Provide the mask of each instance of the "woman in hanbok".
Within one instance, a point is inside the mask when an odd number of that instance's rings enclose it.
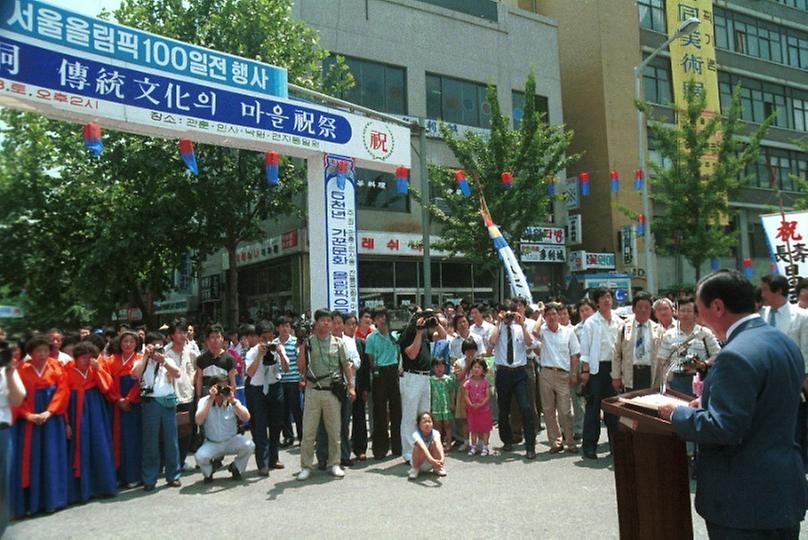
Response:
[[[103,366],[112,379],[112,384],[107,398],[112,402],[112,435],[113,453],[119,484],[123,487],[131,488],[141,483],[142,472],[141,467],[142,426],[139,379],[132,374],[133,365],[140,357],[137,333],[126,330],[113,343],[110,350],[112,356],[108,356]]]
[[[109,393],[112,382],[110,375],[100,367],[98,360],[99,350],[91,343],[84,341],[74,347],[74,359],[65,366],[70,394],[70,401],[68,411],[69,424],[68,461],[69,476],[68,485],[68,499],[70,503],[85,502],[92,497],[116,495],[117,489],[117,482],[112,443],[110,411],[105,396]]]
[[[46,335],[36,335],[25,344],[30,360],[19,365],[18,372],[26,390],[26,398],[15,411],[18,420],[14,427],[14,462],[11,499],[13,516],[18,517],[43,511],[52,512],[68,505],[67,488],[68,481],[66,427],[65,417],[69,398],[67,379],[62,365],[55,359],[50,357],[51,341]]]

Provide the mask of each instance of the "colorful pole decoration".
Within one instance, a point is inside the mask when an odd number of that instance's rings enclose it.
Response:
[[[398,194],[404,194],[408,193],[408,189],[409,185],[408,181],[409,171],[406,167],[398,167],[395,174],[396,178],[396,189]]]
[[[720,262],[718,258],[714,257],[710,259],[710,265],[711,271],[718,271],[720,268]]]
[[[744,258],[743,260],[744,274],[747,278],[751,279],[753,277],[753,273],[752,262],[751,258]]]
[[[101,126],[95,123],[88,123],[83,126],[83,135],[85,146],[95,157],[99,157],[103,150],[103,145],[101,137]]]
[[[635,175],[634,186],[636,191],[641,191],[643,188],[644,174],[642,169],[635,169]]]
[[[279,184],[279,154],[274,151],[265,152],[265,169],[267,182],[269,186],[275,186]]]
[[[183,162],[193,175],[198,175],[198,168],[193,146],[192,142],[188,139],[179,139],[179,148]]]
[[[619,190],[619,177],[617,171],[613,169],[610,172],[610,187],[611,193],[617,193]]]
[[[455,170],[454,174],[458,187],[462,193],[464,197],[471,197],[471,192],[470,187],[466,178],[463,170]]]
[[[555,177],[551,176],[548,179],[546,188],[546,192],[547,196],[551,198],[555,196]]]
[[[581,190],[581,196],[588,196],[590,193],[590,178],[588,172],[582,172],[578,174],[578,178]]]
[[[339,190],[344,190],[348,171],[348,162],[344,160],[339,160],[336,165],[337,175],[337,186]]]
[[[513,183],[513,178],[512,173],[508,172],[502,172],[501,175],[501,179],[502,187],[506,189],[508,189],[512,188]]]
[[[644,214],[639,214],[638,218],[638,222],[636,228],[636,234],[639,236],[644,236],[645,232],[645,228],[646,218]]]
[[[524,274],[515,255],[506,240],[502,235],[499,229],[493,222],[485,205],[481,211],[487,229],[494,248],[505,268],[508,278],[511,290],[512,297],[522,297],[532,303],[532,296]]]

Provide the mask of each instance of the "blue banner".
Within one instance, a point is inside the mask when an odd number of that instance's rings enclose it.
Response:
[[[188,44],[146,32],[68,11],[34,0],[3,0],[0,4],[0,31],[6,31],[48,42],[74,50],[78,54],[89,53],[170,74],[178,75],[284,98],[288,97],[287,73],[285,69]]]
[[[39,47],[0,36],[0,78],[7,78],[19,83],[17,89],[0,87],[0,91],[22,92],[45,103],[72,100],[80,96],[86,97],[86,112],[92,115],[92,108],[99,109],[96,100],[165,113],[170,117],[161,119],[167,123],[186,124],[191,128],[191,121],[182,117],[190,117],[197,120],[270,131],[337,144],[346,144],[351,140],[352,129],[348,118],[293,103],[269,99],[170,78],[94,61]],[[26,84],[38,86],[37,90],[21,88]]]

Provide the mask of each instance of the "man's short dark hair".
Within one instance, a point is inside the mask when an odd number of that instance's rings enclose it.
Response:
[[[593,289],[590,293],[590,297],[591,297],[594,304],[597,305],[599,302],[600,298],[606,295],[613,296],[610,289],[606,287],[598,287]]]
[[[549,310],[555,310],[558,314],[564,307],[564,305],[558,302],[548,302],[545,306],[545,313]]]
[[[386,319],[388,315],[387,309],[383,306],[380,306],[372,309],[370,313],[371,313],[371,317],[374,321],[377,317],[384,316]]]
[[[528,306],[528,302],[524,297],[520,296],[517,296],[511,299],[511,303],[516,304],[521,304],[526,307]]]
[[[808,278],[800,278],[795,288],[795,294],[798,296],[803,289],[807,289],[808,287]]]
[[[188,327],[188,322],[183,318],[178,318],[167,324],[166,333],[167,336],[172,336],[178,331],[187,331]]]
[[[362,318],[366,313],[371,316],[371,319],[373,317],[372,312],[372,311],[374,311],[367,307],[364,307],[359,310],[359,313],[358,318]]]
[[[697,288],[699,300],[707,307],[716,299],[722,300],[727,310],[734,314],[749,314],[755,312],[754,293],[754,285],[738,271],[732,270],[720,270],[707,276],[700,281]]]
[[[648,302],[651,307],[653,304],[653,298],[651,294],[645,291],[640,291],[633,296],[632,303],[632,309],[634,309],[639,302],[644,300]]]
[[[780,294],[785,297],[787,297],[789,293],[789,286],[787,278],[785,276],[778,274],[772,274],[761,277],[761,282],[767,284],[771,292]]]
[[[586,305],[588,305],[591,309],[596,310],[597,310],[597,308],[593,302],[587,298],[581,298],[575,305],[575,311],[577,312],[579,311],[581,306]]]
[[[276,328],[283,325],[288,324],[292,325],[291,324],[292,320],[288,317],[283,315],[278,317],[277,317],[275,321],[275,326]]]
[[[694,295],[687,295],[682,296],[678,299],[677,303],[680,308],[682,305],[686,305],[691,303],[694,304],[694,308],[697,309],[697,308]]]
[[[145,344],[151,344],[157,341],[165,341],[165,336],[158,332],[148,332],[145,337]]]
[[[238,336],[240,340],[242,337],[253,336],[257,335],[255,326],[251,324],[243,324],[239,326]]]
[[[213,333],[218,333],[222,336],[224,336],[224,330],[221,324],[216,323],[212,323],[206,327],[205,332],[206,337]]]
[[[255,332],[257,335],[261,335],[265,333],[275,333],[275,326],[269,321],[265,320],[261,320],[256,324],[255,328]]]
[[[464,319],[468,320],[468,319],[467,315],[460,313],[455,313],[453,317],[452,318],[452,324],[454,328],[457,328],[457,323],[460,319]]]
[[[344,321],[346,324],[350,322],[349,321],[353,320],[358,323],[358,319],[356,315],[352,313],[346,313],[344,316]]]
[[[328,318],[329,320],[333,317],[331,311],[325,308],[321,308],[316,310],[314,314],[313,319],[315,322],[320,320],[322,318]]]
[[[488,311],[488,306],[484,303],[475,303],[469,308],[469,312],[474,309],[476,309],[483,315],[487,313]]]
[[[454,308],[455,306],[454,302],[450,301],[445,301],[442,307],[445,308],[450,308],[448,307]]]
[[[343,312],[336,310],[331,311],[331,316],[332,320],[336,318],[338,318],[344,323],[345,319],[345,315]]]

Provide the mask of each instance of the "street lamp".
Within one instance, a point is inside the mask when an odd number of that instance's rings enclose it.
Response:
[[[646,172],[645,144],[647,139],[645,133],[645,120],[643,110],[637,109],[637,122],[639,141],[639,167],[645,175],[642,192],[642,209],[645,216],[644,240],[644,252],[646,268],[646,289],[654,295],[657,291],[655,273],[651,258],[651,244],[652,218],[650,207],[649,186],[649,176]],[[688,35],[698,29],[700,22],[699,18],[691,17],[681,22],[674,34],[658,47],[634,69],[635,85],[635,102],[641,102],[642,78],[645,67],[662,51],[668,47],[675,40],[683,36]]]

